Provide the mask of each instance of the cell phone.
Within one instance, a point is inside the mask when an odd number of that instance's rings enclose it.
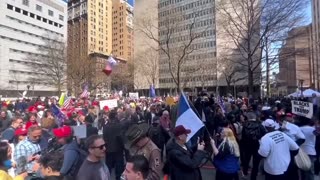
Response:
[[[41,155],[41,154],[40,150],[39,152],[34,153],[32,156]]]

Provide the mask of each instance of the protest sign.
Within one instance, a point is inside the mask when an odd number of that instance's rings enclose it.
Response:
[[[139,93],[137,92],[129,92],[129,97],[132,99],[139,99]]]
[[[74,136],[75,136],[80,139],[85,138],[87,137],[86,130],[87,132],[86,128],[87,129],[86,125],[82,125],[78,126],[71,126],[73,130],[74,134]]]
[[[111,110],[111,108],[115,108],[118,107],[118,100],[116,99],[112,99],[110,100],[104,100],[100,101],[100,109],[102,110],[104,106],[108,106]]]
[[[310,119],[312,118],[313,114],[313,105],[312,103],[300,101],[293,100],[291,101],[292,107],[292,113],[297,115],[306,117]]]

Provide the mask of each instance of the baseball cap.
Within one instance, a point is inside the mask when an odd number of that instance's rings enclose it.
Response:
[[[72,128],[69,126],[64,126],[60,128],[53,129],[53,133],[57,138],[70,137],[72,134]]]
[[[274,120],[270,119],[266,119],[263,123],[262,121],[262,125],[265,127],[274,127],[272,128],[276,127],[276,122]]]
[[[190,129],[184,129],[186,128],[182,125],[177,125],[179,126],[176,126],[173,132],[176,137],[184,134],[188,134],[192,132],[191,131]]]

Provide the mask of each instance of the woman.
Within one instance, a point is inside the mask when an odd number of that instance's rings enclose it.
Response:
[[[238,144],[234,135],[231,129],[229,128],[224,128],[221,133],[222,142],[217,147],[215,142],[212,138],[211,141],[211,145],[213,148],[213,163],[216,168],[216,180],[237,180],[239,179],[238,175],[238,171],[240,168],[239,162],[240,152]]]
[[[0,179],[3,180],[23,180],[26,176],[27,178],[27,173],[24,173],[20,175],[13,178],[7,173],[8,169],[12,168],[11,155],[12,157],[12,150],[10,146],[7,142],[2,141],[1,143],[0,141]]]
[[[29,120],[26,124],[26,129],[30,129],[28,128],[31,127],[33,125],[38,125],[38,122],[36,121],[37,117],[37,114],[31,113],[33,114],[30,114]]]

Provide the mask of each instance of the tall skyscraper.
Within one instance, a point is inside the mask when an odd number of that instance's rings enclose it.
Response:
[[[100,58],[102,57],[106,58],[112,53],[112,0],[69,0],[68,3],[68,81],[69,89],[73,89],[78,93],[81,83],[88,82],[95,85],[106,81],[106,77],[102,72],[103,67],[104,69],[106,59]],[[99,62],[95,60],[99,58]]]
[[[42,52],[39,51],[40,48],[47,48],[45,41],[49,41],[53,36],[62,40],[66,40],[67,26],[67,4],[60,0],[0,0],[0,57],[0,82],[1,84],[0,95],[5,96],[17,97],[18,93],[27,90],[27,86],[37,95],[51,95],[53,91],[56,91],[56,87],[47,82],[31,81],[32,77],[36,74],[29,68],[32,66],[32,62],[27,59],[28,56],[43,56]]]
[[[113,0],[113,4],[112,23],[112,54],[115,56],[125,60],[130,61],[133,59],[133,7],[126,1],[128,0]]]
[[[314,78],[315,88],[318,90],[320,90],[320,1],[318,0],[312,0],[312,35],[313,41],[312,56],[314,67],[313,66],[314,72]]]

